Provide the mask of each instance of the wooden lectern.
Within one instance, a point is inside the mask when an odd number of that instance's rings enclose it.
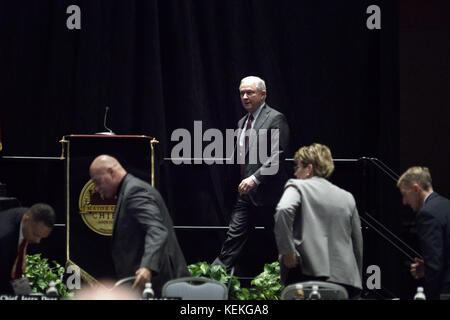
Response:
[[[130,173],[158,188],[159,166],[159,145],[157,140],[149,136],[123,135],[103,135],[67,135],[61,140],[62,146],[62,157],[65,161],[66,217],[66,267],[73,265],[80,267],[82,279],[93,285],[101,279],[115,279],[110,244],[114,219],[115,200],[103,200],[96,191],[89,175],[89,167],[91,163],[98,155],[107,154],[117,158],[124,168]]]

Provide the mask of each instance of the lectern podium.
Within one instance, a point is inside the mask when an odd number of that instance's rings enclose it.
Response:
[[[66,218],[66,266],[75,265],[80,268],[82,278],[89,283],[97,283],[102,279],[114,279],[114,272],[110,244],[114,218],[115,200],[103,200],[96,191],[89,175],[89,167],[92,161],[99,155],[108,154],[116,158],[128,172],[146,181],[156,188],[158,187],[159,167],[159,145],[157,140],[148,136],[122,135],[67,135],[61,140],[62,146],[62,156],[65,160]]]

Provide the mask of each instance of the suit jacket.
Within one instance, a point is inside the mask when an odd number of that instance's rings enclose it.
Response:
[[[433,191],[426,200],[416,216],[416,220],[419,245],[425,266],[425,280],[424,287],[427,298],[432,299],[439,299],[439,293],[450,293],[450,200],[446,199]]]
[[[11,277],[11,273],[17,254],[21,220],[23,215],[29,208],[19,207],[10,209],[0,212],[0,293],[12,293],[12,288],[10,284]]]
[[[280,257],[284,254],[295,252],[299,258],[300,267],[304,275],[319,277],[328,277],[327,281],[348,285],[361,289],[362,285],[363,243],[358,212],[352,194],[336,186],[324,178],[314,177],[305,180],[291,179],[286,183],[284,192],[277,207],[275,217],[275,234]],[[281,276],[284,282],[288,270],[280,260]]]
[[[268,205],[276,205],[282,194],[283,186],[288,178],[285,167],[285,160],[289,145],[289,127],[285,116],[268,105],[265,104],[255,122],[253,129],[256,134],[256,140],[251,134],[249,138],[249,147],[245,159],[244,172],[245,178],[253,175],[257,178],[260,184],[249,192],[249,196],[253,204],[257,206]],[[238,121],[238,129],[242,129],[248,116],[248,114]],[[264,137],[266,140],[265,146],[267,151],[260,157],[259,152],[259,147],[264,144]],[[278,135],[273,135],[271,140],[271,130],[278,129]],[[267,135],[262,134],[267,130]],[[252,155],[256,156],[252,161]],[[237,148],[239,151],[239,142]]]
[[[122,181],[116,206],[112,239],[112,256],[117,278],[123,278],[133,276],[138,268],[145,267],[152,271],[152,286],[156,294],[160,295],[161,288],[168,280],[189,275],[184,256],[179,246],[173,227],[172,221],[163,199],[158,191],[147,183],[128,173]]]

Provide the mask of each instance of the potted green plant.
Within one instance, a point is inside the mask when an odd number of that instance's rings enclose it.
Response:
[[[253,279],[251,283],[254,289],[253,291],[252,300],[279,300],[284,286],[281,282],[280,273],[280,267],[278,262],[275,262],[271,264],[266,264],[264,267],[264,271]]]
[[[212,279],[220,282],[228,286],[231,280],[230,290],[228,294],[229,299],[239,300],[243,300],[243,298],[240,286],[240,282],[236,276],[231,277],[226,271],[223,267],[218,265],[212,266],[206,262],[197,262],[196,264],[192,264],[188,266],[188,268],[192,277],[203,277]]]
[[[192,277],[204,277],[216,280],[221,282],[228,286],[231,280],[229,295],[228,294],[230,300],[279,300],[282,291],[284,287],[280,280],[280,271],[279,262],[264,265],[264,271],[252,280],[250,288],[241,288],[240,283],[237,277],[229,275],[223,267],[218,265],[212,266],[205,262],[197,262],[199,263],[189,265],[188,268]]]
[[[47,258],[41,258],[41,254],[36,254],[32,255],[26,255],[26,271],[25,276],[28,280],[33,294],[46,294],[46,292],[50,286],[50,282],[52,281],[55,283],[55,287],[58,291],[59,297],[62,298],[68,297],[69,293],[66,286],[62,280],[65,270],[66,269],[55,261],[52,261],[52,266],[50,266]]]

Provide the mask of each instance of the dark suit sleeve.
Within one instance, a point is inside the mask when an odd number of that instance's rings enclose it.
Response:
[[[444,231],[438,219],[430,213],[426,211],[420,211],[416,217],[419,244],[425,265],[425,293],[431,298],[439,298],[439,291],[442,275],[444,256],[443,258],[444,246]]]
[[[263,182],[269,179],[278,173],[280,167],[284,162],[289,145],[289,137],[290,133],[288,124],[286,118],[283,114],[279,114],[274,117],[267,132],[268,136],[268,141],[270,141],[269,148],[270,146],[270,156],[268,160],[263,163],[263,164],[254,174],[258,181]],[[272,133],[271,130],[275,130]]]
[[[145,267],[156,273],[160,273],[161,260],[168,237],[168,231],[164,223],[160,209],[154,198],[149,191],[142,188],[133,188],[127,198],[127,214],[132,214],[145,234],[144,252],[141,261],[140,267]]]

